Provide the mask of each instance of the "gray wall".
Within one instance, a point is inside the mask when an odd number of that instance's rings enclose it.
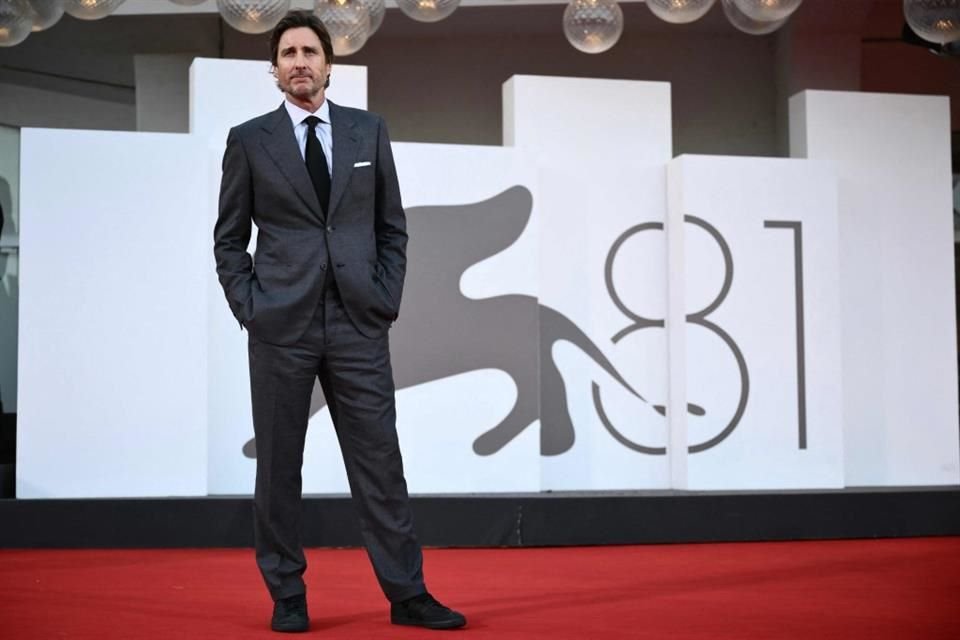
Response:
[[[382,28],[364,49],[342,62],[369,66],[371,108],[385,115],[397,140],[498,145],[501,141],[500,85],[513,74],[540,74],[671,81],[673,85],[675,153],[786,155],[786,104],[790,95],[804,89],[874,90],[953,94],[955,128],[960,128],[960,78],[954,62],[898,42],[903,13],[901,0],[806,0],[788,26],[773,36],[749,37],[728,25],[719,6],[693,25],[670,25],[654,18],[643,3],[624,3],[625,29],[623,38],[611,51],[595,56],[579,53],[566,42],[561,31],[563,4],[462,8],[440,24],[417,23],[390,9]],[[215,13],[182,15],[117,16],[93,23],[66,17],[50,31],[32,35],[24,44],[0,50],[0,125],[185,131],[185,60],[193,56],[266,59],[266,36],[247,36],[224,26]],[[575,96],[571,96],[571,118],[590,117],[575,110]]]
[[[462,9],[439,26],[414,23],[394,10],[389,11],[382,29],[359,54],[343,59],[342,63],[368,65],[370,108],[385,115],[396,140],[476,144],[501,144],[501,84],[514,74],[561,75],[668,81],[673,82],[675,152],[768,155],[777,154],[777,36],[758,38],[738,34],[716,15],[688,28],[672,28],[654,19],[643,5],[624,5],[628,23],[623,39],[608,53],[594,57],[574,50],[561,34],[562,5]],[[214,15],[118,16],[100,22],[82,23],[67,17],[51,31],[33,35],[22,45],[0,51],[0,123],[14,125],[169,131],[186,130],[184,62],[193,55],[266,59],[266,38],[248,36],[223,27]],[[576,111],[576,96],[571,96],[571,122],[590,115]]]
[[[666,81],[672,82],[675,152],[680,153],[718,153],[768,155],[775,153],[775,40],[715,36],[708,38],[693,36],[676,38],[628,33],[616,47],[603,56],[590,56],[577,52],[559,34],[520,39],[511,37],[425,40],[406,50],[399,39],[375,40],[355,58],[370,68],[370,107],[387,115],[394,137],[400,140],[496,145],[502,141],[501,86],[513,74],[556,75]],[[569,96],[570,126],[591,115],[578,109],[578,95]],[[404,50],[404,64],[396,64],[397,50]]]
[[[3,212],[3,228],[0,234],[0,400],[4,413],[16,412],[17,382],[17,353],[19,276],[18,261],[18,234],[19,228],[18,209],[19,161],[19,129],[0,126],[0,206]]]
[[[136,127],[137,131],[164,132],[187,132],[189,125],[189,68],[194,56],[183,54],[135,54]]]

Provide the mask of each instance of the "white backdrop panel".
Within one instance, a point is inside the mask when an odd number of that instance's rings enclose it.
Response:
[[[943,97],[808,91],[790,98],[791,152],[794,156],[835,162],[840,180],[840,273],[843,327],[845,464],[847,485],[931,485],[960,483],[960,449],[958,429],[957,358],[952,213],[949,100]]]
[[[391,335],[398,400],[398,429],[410,491],[424,493],[538,490],[536,423],[494,455],[478,456],[471,447],[474,439],[497,424],[509,411],[519,392],[507,374],[477,365],[469,329],[427,291],[417,293],[412,287],[423,288],[423,279],[415,275],[407,283],[401,317]],[[479,230],[500,225],[496,211],[488,211],[489,219],[475,219],[486,214],[480,204],[514,187],[533,185],[533,173],[514,149],[398,143],[393,145],[411,235],[408,271],[424,266],[443,273],[445,263],[423,265],[425,261],[445,259],[444,245],[461,252],[479,239]],[[219,324],[211,326],[211,493],[251,493],[253,486],[254,462],[240,452],[253,433],[249,407],[245,338],[228,312]],[[476,263],[464,272],[457,290],[432,292],[438,300],[442,294],[480,300],[493,297],[513,284],[527,291],[536,286],[536,233],[530,225],[521,225],[522,235],[504,251]],[[317,394],[317,410],[310,419],[303,473],[305,493],[339,493],[349,491],[330,415]],[[443,344],[441,334],[460,330],[464,344]],[[460,374],[439,374],[431,360],[453,361],[448,368]],[[225,307],[218,284],[211,294],[211,308]],[[429,323],[440,323],[432,334],[421,332]],[[536,333],[518,339],[536,342]],[[221,367],[216,377],[213,373],[214,362]]]
[[[17,494],[18,498],[205,495],[206,491],[206,368],[205,319],[207,238],[203,202],[196,195],[205,191],[202,150],[184,135],[24,129],[21,137],[22,197],[19,371],[20,381],[17,460]]]
[[[196,58],[190,67],[190,133],[216,145],[224,145],[228,131],[231,127],[279,107],[284,99],[270,70],[269,62],[262,61]],[[331,84],[325,93],[332,101],[343,106],[365,109],[367,105],[367,67],[336,64],[331,75]]]
[[[666,337],[662,327],[634,329],[634,315],[650,316],[662,323],[666,306],[666,266],[663,234],[635,255],[618,254],[616,243],[640,223],[662,224],[666,217],[665,166],[672,153],[669,83],[528,76],[515,76],[504,85],[504,141],[524,153],[540,170],[537,195],[540,200],[540,304],[560,315],[542,319],[541,334],[561,337],[541,359],[546,456],[540,460],[542,489],[600,489],[663,488],[670,485],[667,456],[643,455],[623,442],[640,441],[666,443],[666,420],[652,406],[666,404]],[[633,396],[586,351],[592,344],[645,400]],[[559,431],[554,419],[566,411],[573,425],[573,440]],[[551,358],[562,373],[562,390],[543,374]],[[566,391],[567,408],[558,405],[559,391]],[[614,265],[608,280],[607,263]]]
[[[209,493],[214,494],[253,493],[255,464],[253,459],[242,454],[242,447],[252,436],[252,427],[246,333],[242,332],[230,312],[216,276],[212,248],[213,227],[216,221],[222,157],[229,129],[256,116],[276,109],[282,104],[283,96],[277,88],[267,62],[196,58],[190,69],[190,126],[192,135],[204,149],[206,179],[197,197],[202,198],[205,226],[202,233],[207,248],[201,268],[206,278],[207,292],[209,371],[209,448],[208,455]],[[327,95],[337,104],[366,109],[367,95],[367,67],[336,65]],[[312,444],[305,453],[305,469],[311,470],[308,491],[347,491],[345,477],[330,451]],[[256,234],[255,229],[250,250],[255,248]],[[327,480],[318,480],[317,473]]]
[[[681,368],[688,412],[682,403],[670,412],[671,429],[677,428],[690,446],[686,479],[678,478],[678,489],[759,489],[838,488],[843,486],[843,451],[841,413],[840,314],[837,274],[837,185],[832,168],[822,163],[773,159],[695,156],[681,156],[669,165],[670,210],[669,233],[683,237],[682,253],[670,255],[671,332],[680,332],[681,347],[670,366]]]
[[[478,436],[497,425],[510,411],[521,390],[506,370],[482,367],[482,327],[472,325],[471,311],[483,318],[483,302],[496,305],[498,296],[516,287],[530,292],[536,285],[536,227],[519,223],[520,236],[502,251],[471,265],[449,289],[424,280],[444,276],[451,267],[449,251],[462,254],[502,227],[507,216],[535,216],[539,205],[534,196],[532,213],[481,204],[519,185],[529,190],[534,176],[525,158],[511,148],[401,143],[393,145],[410,236],[408,251],[408,276],[400,317],[390,335],[394,374],[397,385],[397,425],[409,491],[416,493],[535,491],[539,490],[537,425],[533,423],[498,452],[478,456],[471,445]],[[304,475],[305,492],[348,491],[329,413],[325,409],[311,419],[308,441]],[[536,342],[536,334],[512,336],[504,332],[501,341]],[[530,308],[531,326],[534,330],[535,309]],[[461,372],[445,375],[441,370]]]
[[[505,148],[401,143],[393,145],[411,232],[408,283],[400,318],[392,333],[400,437],[411,492],[527,491],[541,489],[749,488],[838,487],[846,435],[847,484],[935,484],[960,482],[950,221],[948,117],[945,101],[935,98],[810,92],[792,100],[796,152],[838,163],[840,232],[834,178],[822,164],[797,161],[687,157],[672,164],[673,231],[665,230],[671,139],[669,84],[519,76],[504,85]],[[230,314],[215,276],[212,249],[222,151],[228,127],[278,106],[281,98],[265,63],[199,59],[191,70],[191,136],[24,130],[23,197],[18,484],[19,497],[143,496],[251,493],[254,481],[246,337]],[[683,322],[688,307],[704,307],[723,284],[722,253],[702,225],[675,224],[682,213],[697,215],[724,235],[736,265],[734,285],[710,317],[739,347],[750,372],[751,390],[741,422],[725,441],[699,454],[664,455],[681,442],[702,440],[717,425],[685,411],[687,399],[714,417],[735,411],[737,360],[717,331]],[[348,490],[328,412],[318,394],[307,440],[303,488],[312,494]],[[799,449],[793,238],[798,230],[803,239],[807,449]],[[330,97],[343,105],[366,106],[366,69],[337,66]],[[844,434],[837,426],[841,388],[846,392]],[[667,240],[674,269],[667,309]],[[72,176],[49,189],[48,175]],[[667,313],[673,318],[668,366]],[[837,317],[842,317],[845,346],[840,347]],[[577,116],[565,106],[577,95]]]

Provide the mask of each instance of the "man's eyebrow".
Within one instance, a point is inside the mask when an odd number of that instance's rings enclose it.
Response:
[[[316,53],[318,50],[315,46],[305,45],[301,48],[307,52]],[[281,49],[281,53],[286,53],[294,51],[298,48],[294,45],[290,45]]]

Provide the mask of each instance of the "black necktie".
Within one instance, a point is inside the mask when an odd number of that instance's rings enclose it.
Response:
[[[320,142],[316,134],[316,126],[321,120],[315,116],[309,116],[304,120],[308,126],[305,154],[306,165],[321,206],[326,215],[329,205],[331,186],[330,176],[327,161]]]

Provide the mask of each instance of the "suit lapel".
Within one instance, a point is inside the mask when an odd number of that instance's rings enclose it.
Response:
[[[298,195],[308,207],[312,211],[322,220],[324,215],[296,140],[290,118],[284,106],[282,104],[274,114],[262,127],[268,135],[261,136],[261,144]]]
[[[360,146],[361,138],[355,127],[355,123],[346,110],[330,102],[330,112],[333,142],[333,166],[330,205],[330,214],[335,212],[347,186]]]

